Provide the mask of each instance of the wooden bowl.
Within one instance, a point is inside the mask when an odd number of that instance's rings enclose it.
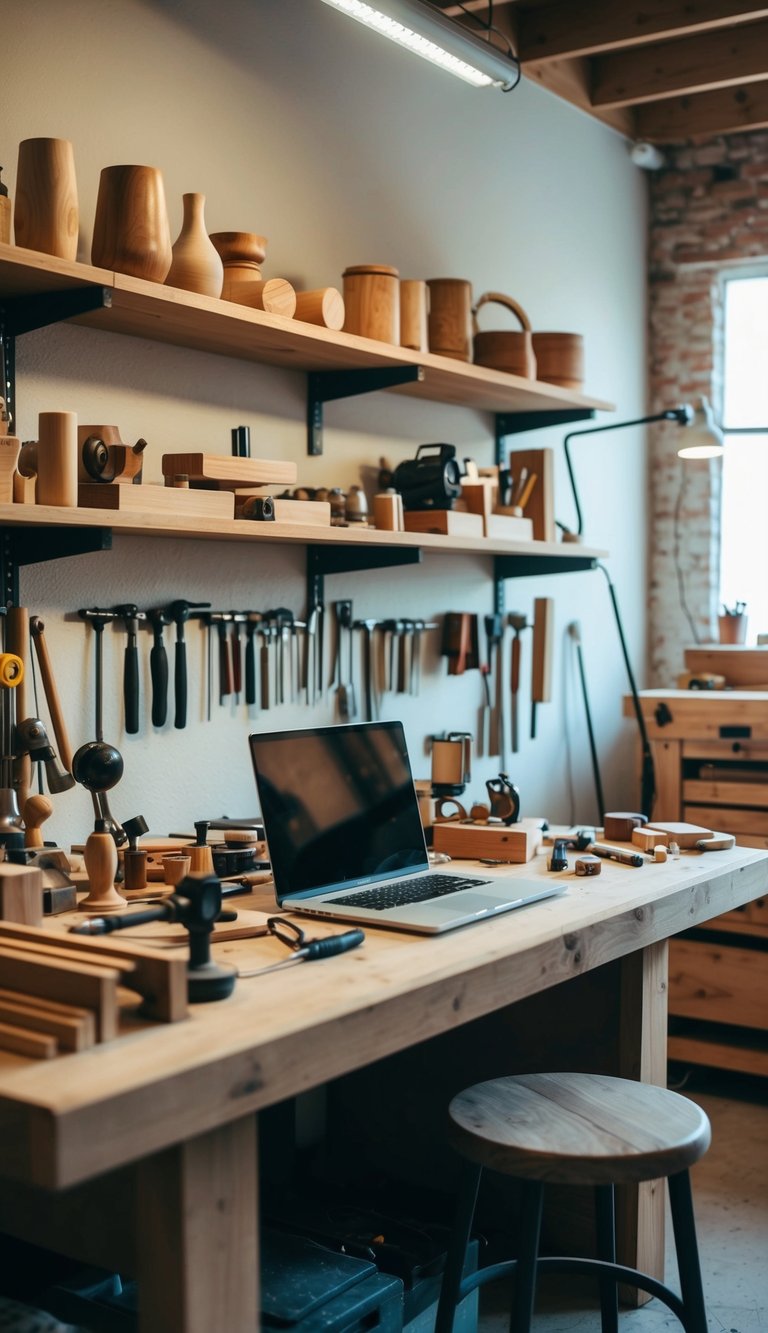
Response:
[[[234,232],[212,233],[209,238],[218,252],[225,266],[232,265],[252,265],[259,266],[264,262],[267,245],[267,238],[252,233]]]

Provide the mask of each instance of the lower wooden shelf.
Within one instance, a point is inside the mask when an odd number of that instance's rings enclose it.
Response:
[[[768,1041],[725,1025],[673,1021],[670,1025],[668,1044],[668,1058],[679,1063],[720,1069],[727,1071],[768,1077]]]

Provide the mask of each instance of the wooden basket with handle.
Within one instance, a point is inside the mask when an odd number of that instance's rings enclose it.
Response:
[[[473,327],[474,362],[483,366],[530,379],[536,379],[536,361],[533,348],[530,320],[521,306],[512,298],[498,292],[486,292],[479,298],[472,311]],[[502,304],[515,314],[521,324],[521,330],[479,331],[477,315],[482,306],[490,303]]]

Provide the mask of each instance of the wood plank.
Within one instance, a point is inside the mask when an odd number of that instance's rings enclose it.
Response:
[[[703,761],[718,762],[736,761],[740,763],[747,762],[768,762],[768,743],[746,739],[735,741],[730,740],[706,741],[694,740],[682,742],[682,759],[698,759]]]
[[[57,959],[0,947],[0,967],[4,988],[77,1005],[91,1010],[96,1014],[99,1041],[108,1041],[116,1037],[118,1026],[117,988],[121,978],[117,970]]]
[[[640,693],[641,708],[650,739],[691,741],[695,739],[706,742],[729,740],[749,741],[768,741],[768,692],[757,693],[744,690],[713,691],[663,690],[647,690]],[[625,695],[623,702],[623,716],[634,717],[632,697]],[[722,729],[740,727],[741,735],[722,736]]]
[[[0,943],[4,939],[13,941],[21,947],[50,949],[53,945],[65,958],[71,954],[90,963],[120,969],[122,985],[139,993],[143,998],[142,1012],[145,1016],[164,1022],[175,1022],[187,1017],[187,980],[185,959],[166,955],[139,944],[123,942],[111,938],[107,941],[97,939],[23,927],[0,922]]]
[[[34,1032],[46,1033],[55,1038],[61,1050],[73,1051],[84,1050],[94,1045],[96,1040],[95,1016],[89,1011],[82,1011],[82,1018],[73,1012],[66,1013],[63,1006],[60,1010],[29,1002],[29,997],[10,992],[14,999],[4,999],[0,994],[0,1020]]]
[[[699,1065],[768,1077],[768,1050],[738,1043],[727,1043],[707,1036],[704,1027],[700,1036],[674,1034],[669,1037],[669,1058],[683,1063]]]
[[[657,0],[650,6],[617,5],[614,0],[590,0],[589,4],[575,7],[569,0],[559,0],[544,6],[521,6],[518,21],[519,56],[527,67],[530,62],[617,49],[731,26],[768,16],[768,8],[741,0],[695,0],[694,4],[681,0]]]
[[[684,648],[684,657],[686,669],[696,674],[710,674],[724,675],[729,685],[742,689],[759,687],[768,680],[768,645],[754,646],[732,645],[702,645]]]
[[[720,30],[679,40],[635,48],[596,58],[592,63],[592,106],[597,107],[614,107],[684,95],[768,78],[768,20],[733,27],[726,34]]]
[[[234,503],[232,495],[224,491],[212,491],[147,483],[141,485],[86,483],[80,482],[78,488],[78,507],[133,513],[136,521],[149,525],[159,515],[175,514],[188,519],[196,517],[214,518],[223,521],[234,518]]]
[[[211,482],[223,488],[234,489],[251,486],[295,483],[297,478],[297,466],[293,462],[252,457],[245,458],[199,452],[174,452],[162,454],[161,463],[164,477],[169,478],[179,474],[186,474],[191,482],[198,481]]]
[[[652,142],[667,142],[696,137],[706,137],[762,128],[768,125],[768,82],[742,84],[728,89],[695,94],[677,99],[667,99],[639,106],[635,109],[636,138]]]
[[[761,951],[678,937],[670,943],[669,1014],[768,1031],[768,970],[765,966],[765,954]]]
[[[20,866],[4,862],[0,867],[0,920],[7,920],[33,926],[41,926],[43,919],[43,899],[42,872],[32,867]]]
[[[743,810],[734,807],[728,810],[728,828],[723,831],[736,835],[768,836],[768,813],[759,811]],[[683,807],[683,818],[705,824],[710,823],[713,828],[718,828],[718,821],[722,822],[724,813],[723,809],[713,806],[690,804]]]
[[[33,1032],[22,1027],[0,1020],[0,1049],[16,1054],[36,1059],[50,1059],[58,1055],[58,1045],[55,1037],[49,1034]]]
[[[681,801],[680,762],[681,742],[677,740],[658,740],[652,739],[650,743],[654,766],[656,790],[654,813],[660,819],[668,821],[678,821],[681,817]]]
[[[700,779],[687,779],[682,783],[683,798],[685,802],[728,806],[740,806],[756,808],[768,808],[768,782],[740,782],[736,780],[711,781]],[[724,809],[722,816],[722,820],[727,820],[727,814]]]

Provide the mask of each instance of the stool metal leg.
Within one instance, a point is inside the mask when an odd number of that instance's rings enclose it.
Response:
[[[435,1325],[435,1333],[452,1333],[459,1293],[466,1257],[482,1171],[482,1167],[465,1160],[461,1168],[454,1225],[448,1248]]]
[[[536,1181],[523,1181],[521,1205],[521,1239],[515,1278],[510,1324],[510,1333],[529,1333],[532,1318],[536,1287],[537,1269],[543,1205],[543,1183]]]
[[[596,1222],[597,1226],[597,1253],[599,1259],[612,1263],[616,1262],[615,1229],[615,1200],[613,1184],[595,1187]],[[608,1276],[602,1276],[599,1281],[601,1314],[601,1333],[618,1333],[618,1284]]]
[[[686,1333],[707,1333],[707,1320],[702,1285],[689,1172],[687,1170],[668,1177],[668,1183],[682,1298],[685,1308],[685,1321]]]

